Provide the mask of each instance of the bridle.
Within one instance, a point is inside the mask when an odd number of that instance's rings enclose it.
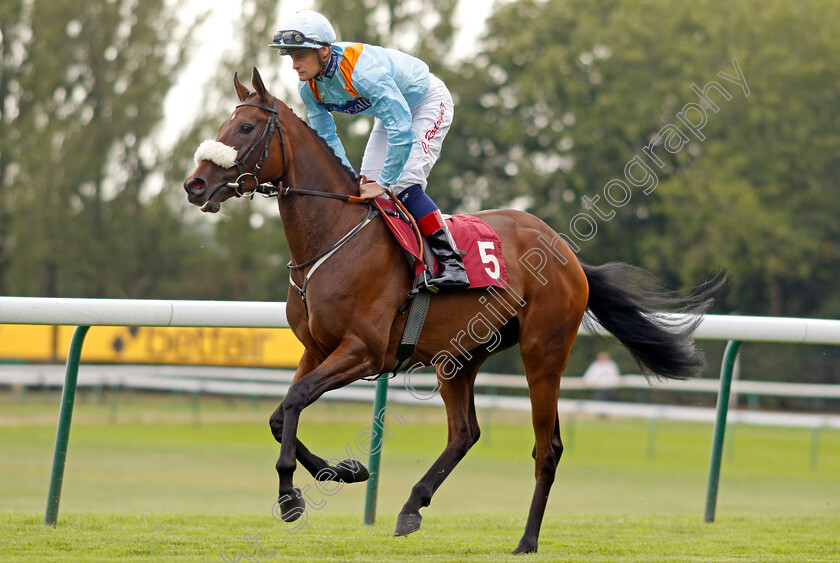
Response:
[[[277,101],[275,97],[272,107],[250,102],[239,103],[236,108],[247,106],[255,107],[266,111],[270,114],[260,134],[251,145],[243,157],[237,158],[234,162],[237,168],[239,175],[234,183],[228,183],[227,187],[234,189],[237,197],[253,197],[254,193],[261,193],[269,197],[277,194],[279,190],[273,182],[260,184],[257,176],[267,157],[274,132],[277,131],[281,146],[283,171],[285,172],[287,159],[285,141],[278,119]],[[251,172],[245,172],[243,166],[250,158],[263,140],[264,144],[259,160]],[[244,184],[248,178],[253,178],[253,187],[246,188]]]

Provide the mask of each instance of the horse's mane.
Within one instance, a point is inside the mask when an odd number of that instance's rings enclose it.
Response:
[[[351,168],[347,166],[344,162],[335,152],[335,151],[318,132],[299,116],[295,113],[293,109],[287,105],[286,106],[294,117],[298,119],[305,129],[310,132],[335,160],[336,163],[343,169],[355,185],[358,182],[356,174]]]
[[[343,161],[336,153],[333,147],[313,128],[301,118],[290,108],[292,112],[301,122],[309,132],[314,135],[317,139],[327,150],[330,155],[334,158],[336,162],[348,175],[351,180],[355,183],[357,183],[357,177],[355,172],[349,167]]]

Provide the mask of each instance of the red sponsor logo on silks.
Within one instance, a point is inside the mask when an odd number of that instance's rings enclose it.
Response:
[[[425,153],[428,154],[428,145],[426,141],[431,141],[436,135],[441,125],[444,118],[445,112],[445,105],[441,102],[439,115],[432,128],[427,131],[424,136],[424,140],[422,143],[422,147]]]

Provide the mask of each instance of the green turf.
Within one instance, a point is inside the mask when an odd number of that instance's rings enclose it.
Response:
[[[514,548],[525,518],[495,515],[429,515],[419,532],[401,539],[391,536],[393,517],[382,518],[376,526],[364,526],[357,515],[317,515],[296,535],[266,515],[148,514],[72,514],[65,516],[57,529],[43,527],[38,517],[0,512],[0,525],[3,532],[0,561],[131,561],[145,559],[157,561],[220,561],[248,554],[255,560],[296,561],[467,561],[523,560],[507,554]],[[840,557],[840,516],[758,516],[724,517],[710,525],[693,516],[659,516],[615,515],[611,516],[548,516],[543,524],[539,554],[527,557],[528,561],[834,561]]]
[[[441,451],[447,434],[441,409],[393,405],[406,424],[391,416],[386,419],[390,433],[384,446],[377,526],[361,526],[365,485],[347,485],[331,497],[320,493],[302,469],[295,478],[298,486],[310,485],[311,501],[305,525],[277,523],[270,512],[277,491],[274,464],[278,451],[266,424],[273,404],[203,398],[198,412],[188,398],[136,395],[121,398],[115,414],[107,396],[100,405],[92,398],[81,398],[72,430],[58,528],[46,530],[42,525],[58,408],[56,396],[30,395],[25,399],[0,394],[0,559],[127,559],[136,558],[206,560],[248,549],[244,534],[261,534],[279,559],[370,560],[484,560],[509,552],[521,534],[533,489],[532,434],[527,414],[479,412],[483,436],[424,510],[423,531],[407,538],[390,538],[395,518],[410,489]],[[576,419],[560,423],[568,447],[561,462],[543,528],[539,558],[578,560],[840,560],[840,431],[821,431],[818,456],[813,460],[811,431],[740,426],[731,433],[723,465],[717,524],[702,524],[712,430],[710,425],[601,419]],[[316,403],[302,415],[300,437],[320,455],[343,458],[346,448],[361,456],[356,440],[370,425],[370,405]]]

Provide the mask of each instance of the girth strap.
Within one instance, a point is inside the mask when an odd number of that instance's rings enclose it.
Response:
[[[375,376],[362,378],[369,381],[376,381],[383,378],[391,379],[401,371],[407,368],[413,355],[424,325],[430,301],[431,293],[423,290],[414,296],[403,333],[396,355],[396,362],[389,375],[385,372]]]
[[[414,297],[401,341],[397,351],[397,359],[393,372],[396,373],[406,368],[411,359],[422,331],[430,302],[431,293],[425,291],[419,293]]]

